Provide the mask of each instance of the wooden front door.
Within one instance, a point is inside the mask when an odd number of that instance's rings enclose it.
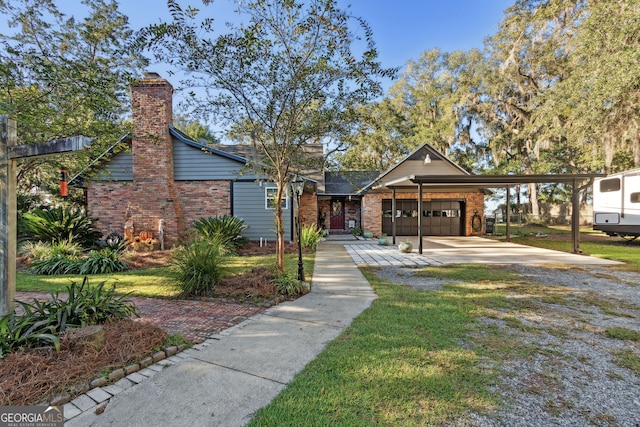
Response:
[[[335,230],[344,230],[345,223],[344,204],[344,200],[338,199],[331,199],[330,229]]]

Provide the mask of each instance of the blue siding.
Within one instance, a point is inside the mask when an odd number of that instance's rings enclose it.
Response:
[[[133,181],[132,154],[129,152],[120,152],[112,157],[108,162],[105,167],[100,170],[92,180],[101,181]]]
[[[233,182],[233,214],[243,219],[249,227],[242,235],[250,240],[260,240],[260,238],[265,238],[272,242],[276,241],[275,228],[275,220],[274,209],[265,209],[265,188],[270,187],[276,187],[272,183],[260,185],[256,182]],[[291,219],[292,211],[292,200],[288,200],[287,209],[283,209],[283,217],[285,232],[285,240],[292,241],[291,234],[292,223]]]
[[[191,146],[179,141],[174,141],[173,147],[174,151],[174,180],[232,180],[236,178],[245,171],[245,166],[243,163],[211,153],[206,152],[201,149]]]

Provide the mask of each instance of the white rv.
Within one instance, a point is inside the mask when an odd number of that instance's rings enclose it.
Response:
[[[610,175],[604,178],[599,178],[594,181],[593,192],[593,229],[602,231],[610,236],[631,237],[635,238],[640,236],[640,168]]]

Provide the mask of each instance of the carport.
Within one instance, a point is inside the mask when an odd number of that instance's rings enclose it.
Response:
[[[580,253],[579,224],[579,192],[592,185],[595,178],[606,176],[602,174],[548,174],[544,175],[413,175],[384,184],[385,187],[389,188],[393,191],[392,208],[395,213],[396,196],[396,189],[406,188],[417,185],[418,193],[418,228],[418,253],[423,254],[422,214],[423,210],[423,190],[425,186],[431,189],[443,188],[452,189],[458,187],[469,187],[486,189],[491,188],[505,188],[507,196],[506,205],[510,206],[510,187],[517,185],[535,183],[557,183],[568,184],[572,186],[571,221],[571,230],[574,253]],[[510,232],[510,212],[507,208],[506,228],[506,238],[509,242]],[[392,232],[393,244],[396,240],[396,234],[395,215],[393,215]]]

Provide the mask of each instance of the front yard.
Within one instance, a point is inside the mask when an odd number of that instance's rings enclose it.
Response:
[[[250,426],[315,425],[471,425],[486,426],[519,425],[634,425],[640,418],[637,397],[640,393],[640,287],[640,275],[616,270],[482,265],[457,265],[445,267],[364,269],[364,273],[379,297],[347,330],[306,367],[270,405],[258,412]]]
[[[31,348],[9,352],[4,359],[0,357],[0,405],[18,405],[45,404],[56,396],[65,395],[72,397],[85,391],[89,382],[107,379],[114,370],[132,365],[167,347],[189,344],[185,337],[168,333],[148,318],[141,322],[133,322],[129,320],[110,321],[103,325],[104,333],[104,347],[97,348],[73,341],[64,332],[60,337],[60,348],[57,352],[53,347],[37,349]],[[180,291],[179,287],[172,282],[172,274],[166,265],[170,260],[170,253],[153,252],[137,255],[128,259],[137,269],[119,273],[88,276],[90,285],[106,282],[105,289],[115,285],[118,296],[125,295],[175,300]],[[232,280],[238,303],[248,305],[259,311],[263,306],[277,302],[276,295],[264,295],[262,277],[249,271],[258,267],[270,268],[275,265],[275,255],[228,256],[223,264],[227,280]],[[49,299],[49,292],[62,292],[61,297],[66,298],[65,291],[71,282],[82,283],[82,277],[74,275],[44,276],[19,272],[17,276],[17,292],[37,292],[40,301]],[[297,270],[297,254],[288,254],[285,258],[285,266],[288,273],[294,277]],[[303,257],[306,278],[310,281],[314,262],[314,253],[305,253]],[[217,302],[208,297],[209,304],[224,305],[233,300],[225,294],[221,298],[226,302]],[[89,306],[94,300],[68,305],[73,309],[79,305]],[[163,319],[168,324],[180,323],[179,319]],[[160,301],[153,306],[163,306]],[[233,316],[239,322],[240,316]],[[183,317],[185,313],[175,313]]]

